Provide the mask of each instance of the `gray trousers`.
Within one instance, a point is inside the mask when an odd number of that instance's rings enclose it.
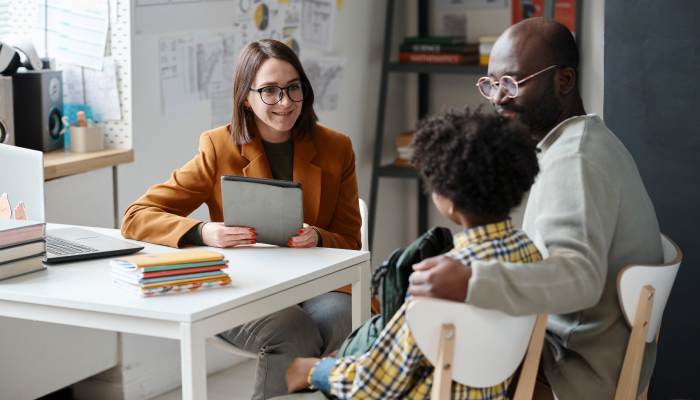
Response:
[[[351,303],[351,295],[337,292],[330,292],[240,326],[221,333],[222,337],[241,348],[259,355],[256,371],[254,400],[262,400],[288,394],[285,378],[286,369],[295,357],[322,357],[338,349],[351,331],[352,326]]]

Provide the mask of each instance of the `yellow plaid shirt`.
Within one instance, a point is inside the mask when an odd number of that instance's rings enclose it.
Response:
[[[405,303],[383,329],[373,346],[368,352],[358,357],[327,358],[318,363],[309,374],[309,383],[326,393],[341,399],[400,399],[421,400],[429,398],[433,379],[433,367],[419,350],[405,320]],[[510,219],[504,221],[475,228],[456,234],[453,239],[455,248],[447,254],[468,266],[472,260],[515,262],[527,263],[537,261],[542,258],[536,247],[523,232],[514,228]],[[487,400],[506,399],[506,393],[510,380],[489,388],[473,388],[452,382],[452,399],[475,400],[480,399]]]

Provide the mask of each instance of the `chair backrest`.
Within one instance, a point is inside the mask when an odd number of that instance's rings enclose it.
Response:
[[[649,327],[646,339],[648,343],[653,341],[656,333],[672,287],[682,259],[682,253],[676,244],[666,236],[661,234],[664,258],[664,264],[652,265],[631,265],[624,268],[618,275],[617,285],[620,304],[627,321],[631,328],[634,321],[642,288],[647,285],[653,286],[655,292]]]
[[[459,302],[422,298],[413,301],[408,305],[407,316],[408,324],[420,350],[433,365],[437,363],[440,333],[443,324],[452,323],[455,328],[454,358],[452,369],[452,380],[471,387],[481,388],[494,386],[508,379],[516,370],[522,361],[527,350],[536,320],[536,315],[514,317],[497,310],[484,309]]]
[[[359,199],[359,205],[361,216],[362,223],[361,226],[361,240],[362,244],[361,249],[363,251],[369,251],[368,224],[368,209],[366,203],[361,199]]]

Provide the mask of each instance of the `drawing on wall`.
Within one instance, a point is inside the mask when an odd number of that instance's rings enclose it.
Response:
[[[223,56],[224,49],[223,38],[221,35],[211,35],[213,36],[197,37],[197,62],[198,84],[200,99],[204,100],[211,98],[212,93],[222,90],[224,85]]]
[[[314,108],[318,111],[329,111],[336,110],[338,106],[338,100],[343,73],[347,61],[347,57],[310,57],[301,59],[302,64],[313,89],[314,95]]]
[[[104,57],[103,62],[103,67],[101,71],[88,68],[83,69],[85,97],[87,104],[92,107],[93,114],[95,121],[121,120],[122,119],[117,80],[116,67],[116,61],[111,57]]]
[[[165,115],[169,116],[196,109],[199,105],[199,94],[197,84],[197,66],[194,34],[165,38],[159,40],[159,50],[162,92]]]
[[[303,0],[301,27],[302,46],[321,51],[328,52],[332,51],[332,42],[336,13],[336,0]]]

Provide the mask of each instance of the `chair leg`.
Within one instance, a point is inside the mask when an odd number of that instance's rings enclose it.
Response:
[[[536,381],[545,336],[548,314],[540,314],[537,318],[524,360],[522,366],[520,377],[517,383],[516,391],[514,396],[514,400],[531,400],[533,397]],[[514,381],[512,384],[516,384]]]
[[[641,293],[627,350],[625,356],[615,396],[615,400],[635,400],[639,381],[639,377],[643,360],[643,356],[653,303],[653,298],[655,291],[652,286],[647,285],[643,287]]]
[[[455,328],[453,324],[443,324],[441,330],[437,362],[434,368],[433,383],[431,391],[431,400],[447,400],[451,399],[452,371],[453,359],[454,355],[455,333]]]

